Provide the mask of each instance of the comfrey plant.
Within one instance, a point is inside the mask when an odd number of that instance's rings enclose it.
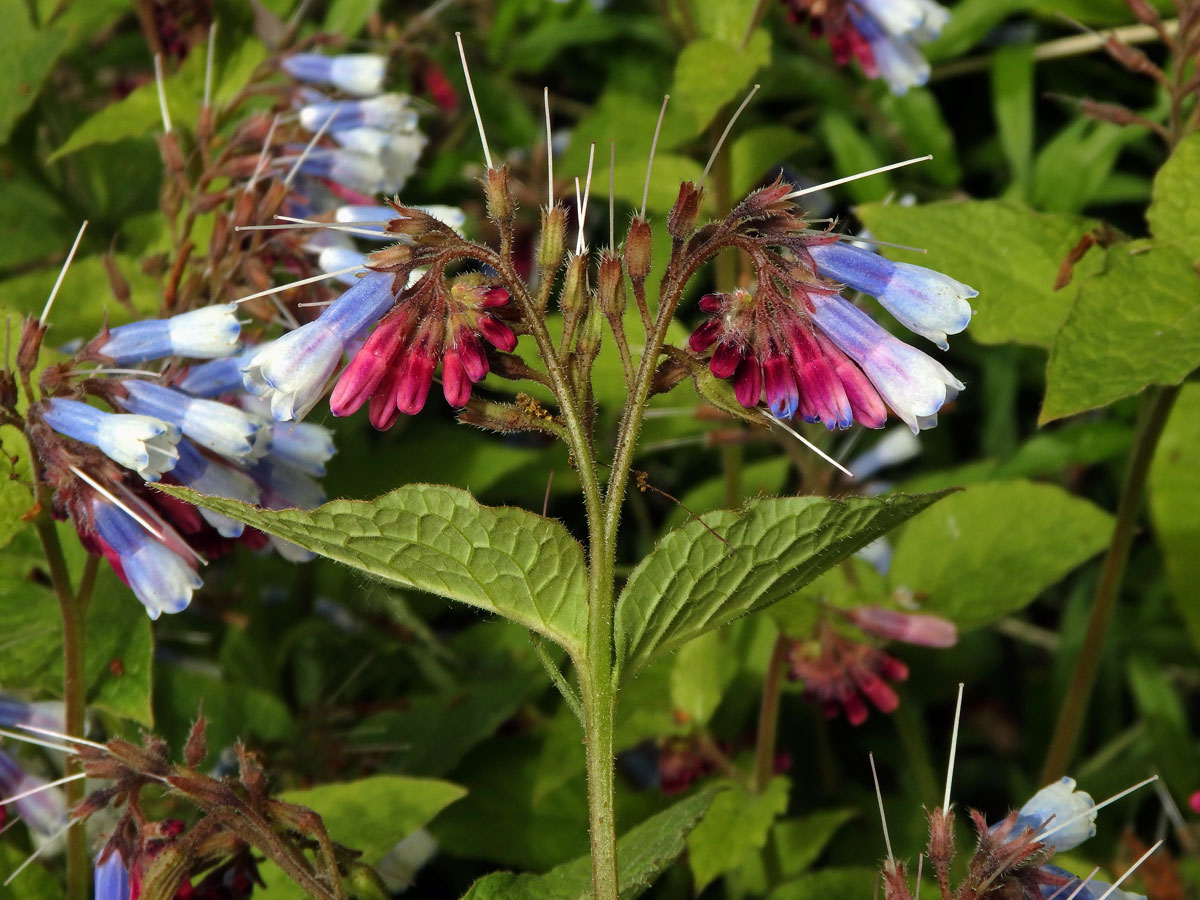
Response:
[[[577,195],[575,240],[568,238],[568,210],[553,197],[543,211],[530,277],[515,239],[517,212],[508,166],[493,160],[475,107],[487,167],[483,183],[493,244],[466,238],[434,213],[391,198],[387,218],[359,223],[395,237],[396,243],[367,254],[362,273],[319,317],[242,358],[243,384],[283,427],[314,410],[332,386],[330,410],[341,417],[367,406],[370,423],[381,430],[424,409],[436,381],[461,422],[500,433],[536,432],[565,441],[579,479],[587,527],[586,549],[558,522],[520,509],[484,507],[460,489],[410,484],[369,502],[337,500],[312,511],[273,511],[165,486],[170,493],[388,581],[441,594],[507,617],[529,629],[552,679],[580,720],[586,743],[594,897],[611,900],[621,891],[613,803],[614,716],[619,687],[653,659],[749,611],[771,604],[937,499],[937,495],[837,501],[813,497],[762,499],[674,531],[619,585],[615,565],[627,486],[646,479],[633,468],[649,399],[690,381],[702,399],[751,426],[799,434],[787,420],[819,421],[828,429],[883,425],[891,411],[915,431],[935,425],[938,412],[964,385],[932,357],[896,339],[841,293],[848,287],[876,296],[901,322],[940,345],[967,326],[973,290],[939,273],[891,263],[868,251],[846,246],[835,232],[811,227],[794,201],[803,193],[780,181],[753,192],[711,221],[702,221],[707,199],[702,183],[684,183],[664,224],[668,258],[655,269],[653,227],[643,210],[634,215],[623,241],[590,253],[585,231],[591,172]],[[699,308],[708,315],[685,348],[669,341],[673,320],[705,264],[727,249],[745,255],[754,278],[742,289],[704,295]],[[614,427],[597,410],[597,361],[609,341],[627,394]],[[541,641],[556,643],[573,665],[574,685]],[[514,398],[504,382],[525,382]]]

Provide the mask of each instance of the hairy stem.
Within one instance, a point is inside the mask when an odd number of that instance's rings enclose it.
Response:
[[[783,678],[786,667],[790,641],[782,633],[777,636],[765,675],[759,715],[755,750],[754,787],[757,792],[765,790],[774,774],[780,698]]]
[[[1137,526],[1148,471],[1165,424],[1179,391],[1179,386],[1169,387],[1150,387],[1142,394],[1135,437],[1119,502],[1112,539],[1105,557],[1089,618],[1087,632],[1062,704],[1042,772],[1042,783],[1049,783],[1063,775],[1071,759],[1093,689],[1106,635]]]
[[[67,736],[83,737],[85,732],[86,682],[84,629],[84,611],[88,596],[83,590],[77,595],[72,588],[65,558],[50,511],[50,491],[43,484],[37,487],[38,513],[33,523],[43,548],[52,586],[59,601],[62,623],[64,668],[63,685],[65,729]],[[90,863],[85,830],[80,823],[69,828],[66,835],[67,875],[66,900],[87,900],[90,884]],[[79,779],[67,783],[64,788],[68,805],[73,806],[84,798],[85,782]],[[81,771],[80,760],[68,754],[65,764],[65,772],[68,777]]]

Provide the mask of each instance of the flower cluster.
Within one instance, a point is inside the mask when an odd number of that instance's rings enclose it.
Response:
[[[794,20],[811,19],[814,30],[827,38],[838,63],[843,65],[856,58],[867,77],[884,79],[894,94],[904,95],[910,87],[924,85],[931,70],[918,47],[936,38],[949,20],[950,12],[933,0],[783,0]]]
[[[823,422],[828,429],[849,427],[854,421],[875,429],[884,425],[888,407],[915,432],[935,425],[938,411],[964,387],[947,369],[931,357],[890,335],[870,317],[839,294],[838,284],[872,295],[904,325],[946,350],[946,336],[965,330],[972,313],[968,300],[978,292],[936,271],[893,261],[822,234],[802,237],[795,262],[786,273],[773,266],[755,289],[702,296],[699,306],[709,316],[691,333],[690,348],[698,354],[714,348],[708,365],[715,376],[732,379],[737,400],[747,408],[756,406],[763,395],[773,415],[787,419],[799,414],[806,422]]]
[[[867,699],[881,712],[890,713],[899,705],[899,698],[889,683],[908,679],[908,666],[872,644],[841,634],[828,619],[821,621],[813,638],[795,641],[789,652],[789,678],[804,681],[804,694],[819,704],[827,717],[833,718],[843,711],[852,725],[861,725],[868,717]],[[951,622],[938,616],[906,613],[875,606],[866,606],[844,611],[845,618],[863,633],[916,645],[943,648],[957,643],[957,630]]]

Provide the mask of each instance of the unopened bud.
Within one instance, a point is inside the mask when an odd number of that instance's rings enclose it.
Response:
[[[543,208],[541,214],[541,233],[537,256],[537,263],[543,278],[552,278],[561,265],[565,243],[565,211],[562,206],[556,205],[551,208]]]
[[[952,647],[957,641],[957,629],[953,622],[938,616],[925,614],[910,614],[875,606],[866,606],[847,611],[846,615],[862,630],[885,638],[923,646],[938,647]]]
[[[379,874],[369,866],[361,862],[355,861],[350,864],[350,870],[346,880],[350,891],[350,895],[358,900],[388,900],[391,896]]]
[[[643,217],[639,215],[632,220],[626,240],[624,250],[626,268],[632,281],[636,284],[645,281],[649,274],[652,262],[653,238],[649,222]]]
[[[627,304],[623,268],[620,258],[606,251],[601,257],[598,275],[598,295],[602,312],[611,321],[621,321]]]
[[[192,768],[198,768],[204,761],[207,755],[206,734],[206,721],[203,716],[199,716],[191,728],[184,750],[184,756],[185,764]]]
[[[167,172],[173,175],[180,175],[184,170],[184,158],[175,133],[170,131],[158,137],[160,152]]]
[[[17,370],[26,374],[32,372],[37,364],[46,327],[33,318],[29,317],[24,320],[17,353]]]
[[[382,248],[367,255],[367,263],[371,268],[381,270],[408,270],[414,265],[414,252],[412,246],[408,244],[398,243],[397,244]]]
[[[498,168],[489,169],[487,173],[487,204],[489,217],[498,224],[507,224],[511,222],[515,214],[515,207],[509,189],[507,167],[502,165]]]
[[[576,345],[578,355],[588,372],[599,351],[603,332],[603,317],[600,307],[599,298],[594,294],[588,294],[588,309]]]
[[[580,318],[586,309],[588,288],[587,277],[587,257],[582,255],[571,255],[568,260],[566,273],[559,297],[559,303],[564,322],[563,328],[564,346],[569,344]]]
[[[667,393],[684,380],[689,374],[688,368],[680,362],[674,359],[668,358],[659,364],[652,378],[651,385],[651,395]]]
[[[926,812],[929,822],[929,837],[928,856],[935,869],[939,882],[946,878],[955,850],[954,846],[953,817],[950,812],[939,807],[931,812]]]
[[[526,395],[518,395],[518,404],[500,403],[473,397],[464,408],[460,410],[457,417],[459,422],[501,433],[512,433],[526,431],[537,431],[557,435],[559,431],[550,413]]]
[[[1158,13],[1147,0],[1127,0],[1127,3],[1133,13],[1140,21],[1157,29],[1162,26],[1162,20]]]
[[[680,186],[679,194],[675,203],[668,216],[667,227],[669,234],[678,241],[686,240],[694,231],[699,218],[700,206],[703,196],[703,190],[697,187],[691,182],[683,182]]]

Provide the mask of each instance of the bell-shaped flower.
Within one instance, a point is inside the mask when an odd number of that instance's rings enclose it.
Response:
[[[180,391],[143,380],[129,379],[122,382],[127,395],[118,400],[129,412],[158,418],[177,425],[183,434],[200,445],[228,458],[241,462],[251,461],[262,457],[269,448],[269,429],[261,428],[259,422],[236,407],[216,401],[192,397]]]
[[[149,319],[111,328],[96,351],[121,366],[172,356],[210,359],[229,356],[237,350],[240,331],[235,304],[229,303],[206,307],[164,319]]]
[[[260,492],[258,486],[250,476],[233,466],[207,458],[185,439],[179,443],[179,461],[170,476],[176,481],[205,495],[235,499],[251,504],[258,503]],[[244,531],[244,524],[214,511],[198,507],[199,514],[222,536],[228,538],[238,538]]]
[[[68,808],[65,796],[61,790],[47,786],[47,780],[26,772],[19,762],[0,750],[0,804],[11,797],[18,797],[13,802],[21,817],[36,834],[47,837],[59,834],[67,821]]]
[[[821,330],[860,367],[884,401],[914,432],[935,426],[937,411],[965,387],[945,367],[925,354],[890,335],[867,314],[835,294],[814,293],[812,319]]]
[[[51,732],[61,733],[65,732],[65,708],[62,701],[47,701],[25,702],[6,695],[0,695],[0,726],[11,728],[16,725],[25,725]]]
[[[876,298],[899,321],[912,331],[929,339],[941,349],[948,350],[947,335],[962,332],[969,323],[972,313],[968,299],[977,296],[977,291],[939,272],[919,266],[891,261],[869,250],[840,242],[811,245],[807,248],[820,274]]]
[[[386,132],[370,128],[359,128],[333,133],[333,138],[344,148],[342,152],[359,158],[375,160],[381,168],[382,174],[374,192],[399,192],[415,171],[418,159],[429,140],[423,133],[415,131],[404,133]],[[346,178],[358,178],[364,183],[374,175],[374,170],[363,163],[361,175],[357,174],[341,177],[331,174],[332,179],[350,185],[354,184]]]
[[[94,900],[132,900],[131,879],[129,869],[116,846],[109,845],[106,849],[101,851],[97,859],[94,878]]]
[[[269,458],[259,463],[250,473],[261,488],[260,505],[267,509],[275,510],[292,508],[313,509],[324,503],[326,499],[325,491],[320,484],[300,470],[279,460]],[[285,559],[292,562],[306,562],[315,558],[313,553],[290,541],[270,535],[271,546]]]
[[[361,96],[378,94],[381,90],[387,64],[387,58],[377,54],[347,54],[328,56],[312,53],[296,53],[282,60],[282,67],[294,78],[311,83],[330,85],[350,94]]]
[[[301,126],[311,132],[322,130],[332,133],[361,128],[376,129],[385,132],[405,132],[414,130],[419,122],[417,112],[409,104],[409,98],[404,94],[388,93],[361,100],[345,101],[328,101],[309,104],[301,108],[299,115]]]
[[[325,178],[365,195],[386,191],[389,183],[387,169],[379,157],[356,150],[346,149],[324,149],[312,151],[300,163],[300,171],[305,174]]]
[[[55,397],[49,401],[42,415],[44,421],[59,433],[96,447],[117,463],[136,472],[146,481],[156,481],[162,473],[170,471],[178,459],[177,445],[182,434],[178,425],[149,415],[107,413],[83,402]]]
[[[319,318],[283,336],[256,353],[242,371],[246,390],[268,401],[276,421],[301,420],[322,396],[327,380],[336,370],[347,347],[373,324],[395,301],[393,290],[394,276],[387,273],[369,272],[326,309]]]
[[[1076,781],[1064,775],[1060,780],[1038,790],[1018,811],[1017,828],[1032,828],[1036,835],[1046,834],[1045,842],[1054,846],[1057,853],[1072,849],[1095,835],[1097,814],[1093,798],[1086,792],[1076,789]]]
[[[211,399],[232,392],[240,392],[243,388],[242,371],[254,356],[266,348],[270,344],[258,344],[235,356],[214,360],[189,367],[175,383],[175,387],[195,397],[207,398]]]
[[[150,521],[157,531],[152,534],[145,524],[136,520],[125,510],[103,497],[97,496],[92,501],[89,528],[99,543],[99,548],[117,574],[132,590],[145,607],[151,619],[156,619],[163,613],[178,613],[188,606],[194,591],[201,586],[194,557],[181,555],[178,550],[186,546],[170,526],[158,518]]]
[[[321,476],[325,474],[325,464],[336,452],[332,431],[324,426],[313,423],[278,422],[273,424],[271,454],[273,458],[282,461],[311,476]]]

